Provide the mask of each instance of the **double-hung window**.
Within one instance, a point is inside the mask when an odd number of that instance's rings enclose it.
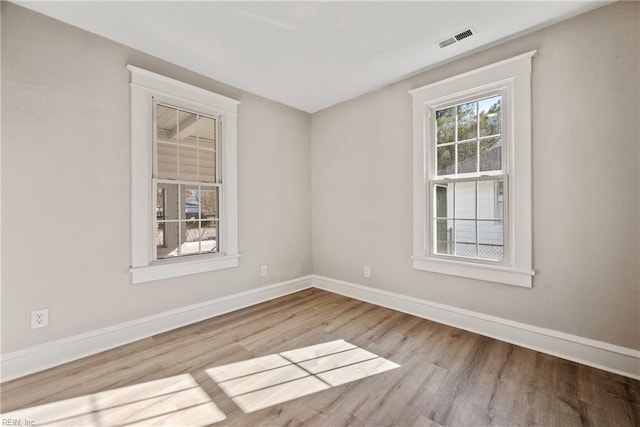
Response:
[[[138,283],[238,266],[237,229],[237,101],[133,66],[128,66],[132,76],[131,89],[132,221],[132,281]]]
[[[531,59],[535,51],[467,73],[412,90],[414,113],[414,268],[447,274],[530,287],[532,274],[531,257],[531,124],[530,87]]]
[[[442,106],[433,106],[429,113],[434,133],[434,144],[430,144],[433,173],[428,184],[431,195],[430,219],[432,251],[434,255],[500,263],[505,261],[505,225],[504,204],[497,202],[504,197],[504,189],[508,187],[508,178],[502,157],[503,135],[502,105],[505,97],[503,91],[483,93],[461,103],[447,103]]]
[[[155,259],[162,259],[214,253],[219,253],[220,230],[220,195],[222,188],[218,164],[218,134],[220,119],[157,102],[154,108],[155,120],[153,178],[156,212],[154,229],[156,238]]]

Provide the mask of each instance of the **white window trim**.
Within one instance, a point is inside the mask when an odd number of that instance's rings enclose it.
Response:
[[[515,57],[409,91],[413,98],[413,268],[439,273],[532,288],[532,188],[531,141],[531,78],[532,58],[537,51],[531,51]],[[473,260],[464,260],[440,257],[431,255],[430,230],[428,223],[430,216],[429,183],[431,170],[431,142],[428,137],[432,131],[428,114],[431,109],[446,99],[467,96],[498,87],[506,87],[511,108],[504,112],[504,120],[511,139],[504,154],[509,181],[506,207],[508,222],[505,232],[506,263],[493,265]]]
[[[128,64],[127,68],[131,73],[131,207],[132,262],[131,266],[132,280],[134,284],[216,270],[237,267],[239,262],[238,243],[237,120],[238,101]],[[172,259],[154,260],[153,216],[154,212],[152,188],[153,154],[153,102],[154,98],[176,106],[193,110],[214,116],[220,116],[222,121],[222,182],[224,189],[222,195],[221,254],[203,255]]]

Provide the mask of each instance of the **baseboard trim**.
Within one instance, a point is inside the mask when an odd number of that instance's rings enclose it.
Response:
[[[469,331],[551,355],[635,379],[640,380],[640,351],[603,342],[479,313],[373,288],[320,276],[314,275],[313,280],[314,287],[409,314]]]
[[[157,334],[313,287],[392,309],[462,329],[631,378],[640,380],[640,351],[578,336],[513,321],[348,282],[315,275],[310,275],[269,285],[201,303],[183,307],[140,319],[30,347],[2,355],[0,379],[4,382],[88,356]]]
[[[313,276],[302,277],[265,286],[201,303],[190,305],[132,321],[127,322],[8,353],[1,356],[1,381],[4,382],[69,362],[141,339],[213,317],[280,297],[312,287]]]

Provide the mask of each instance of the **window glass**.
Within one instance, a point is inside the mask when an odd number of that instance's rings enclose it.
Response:
[[[504,215],[502,202],[504,179],[490,180],[482,178],[482,174],[488,172],[501,173],[503,169],[502,158],[502,95],[492,95],[437,109],[435,113],[435,151],[436,177],[447,176],[452,182],[431,184],[434,193],[432,246],[436,254],[451,255],[459,257],[504,261]],[[457,175],[463,175],[464,181],[455,182]]]
[[[435,115],[436,141],[436,175],[441,176],[492,171],[500,171],[502,167],[502,96],[496,95],[469,102],[463,103],[436,110]]]
[[[479,108],[479,136],[481,137],[499,135],[501,134],[502,120],[501,108],[502,104],[502,100],[501,96],[493,96],[495,97],[486,98],[478,102]]]
[[[455,141],[455,130],[456,122],[455,117],[456,111],[455,107],[450,107],[436,112],[437,130],[437,143],[438,145]]]
[[[457,114],[457,135],[456,140],[461,141],[475,138],[477,135],[477,102],[469,102],[471,103],[461,104],[456,106]]]
[[[433,245],[435,254],[482,259],[492,261],[504,261],[504,210],[503,197],[504,179],[484,179],[443,184],[434,184],[433,189],[435,196],[433,226]]]
[[[156,259],[196,255],[218,251],[219,193],[219,186],[216,182],[216,122],[215,118],[157,103],[156,110],[156,189]]]

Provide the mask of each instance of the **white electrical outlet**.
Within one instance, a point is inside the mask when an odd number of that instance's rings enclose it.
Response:
[[[48,326],[48,308],[32,311],[31,316],[31,328],[33,329]]]
[[[260,267],[260,273],[261,277],[266,277],[268,274],[268,270],[267,265],[264,265]]]
[[[371,276],[371,271],[370,267],[366,266],[364,268],[364,273],[363,273],[365,278],[370,278]]]

